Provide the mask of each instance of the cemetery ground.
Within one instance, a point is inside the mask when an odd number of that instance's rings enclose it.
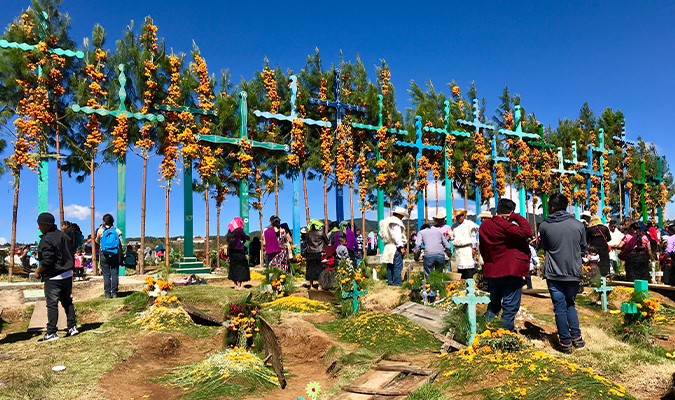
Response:
[[[251,350],[231,349],[232,330],[222,326],[204,326],[181,320],[178,313],[158,325],[133,323],[154,303],[143,290],[144,277],[123,277],[118,299],[103,299],[102,283],[90,282],[74,285],[74,296],[81,334],[44,344],[35,343],[39,335],[25,333],[36,303],[24,303],[20,290],[0,289],[0,361],[0,399],[80,398],[85,399],[196,399],[219,398],[312,399],[305,391],[309,382],[317,382],[321,389],[318,399],[485,399],[670,398],[675,370],[675,303],[664,295],[650,291],[648,296],[660,298],[661,310],[656,314],[646,341],[635,340],[619,332],[623,315],[615,311],[632,296],[632,289],[615,286],[608,299],[609,312],[604,312],[589,288],[578,299],[578,311],[587,348],[568,356],[553,350],[557,339],[550,298],[546,293],[524,296],[516,324],[518,337],[500,331],[495,323],[486,326],[479,316],[477,338],[469,348],[441,355],[442,341],[401,314],[389,313],[398,306],[418,297],[406,284],[403,288],[388,288],[385,281],[362,277],[358,286],[370,293],[360,297],[360,312],[350,316],[351,299],[342,302],[302,287],[303,280],[281,282],[279,289],[295,286],[295,292],[260,297],[261,269],[243,292],[234,290],[232,282],[216,277],[204,285],[176,286],[166,294],[200,310],[220,321],[250,293],[254,294],[248,301],[259,305],[258,313],[272,326],[280,343],[287,386],[281,390],[271,367],[262,365],[261,342],[236,343]],[[363,390],[364,378],[391,364],[404,369],[416,368],[433,371],[433,382],[420,385],[409,395],[380,397],[349,392]],[[240,364],[261,365],[262,374],[254,379],[230,369],[230,376],[212,376],[216,368],[229,368],[228,357]],[[442,301],[434,306],[450,312],[444,324],[455,331],[454,338],[461,342],[466,332],[455,317],[465,311]],[[402,387],[404,372],[388,372],[392,377],[383,391]],[[463,288],[453,273],[454,282],[445,282],[448,296],[463,294]],[[545,281],[534,277],[535,289],[545,289]],[[52,366],[66,366],[63,372],[52,371]],[[477,315],[483,314],[486,305],[478,305]]]

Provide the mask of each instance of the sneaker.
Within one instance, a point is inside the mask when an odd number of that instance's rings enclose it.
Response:
[[[572,339],[572,343],[573,347],[577,350],[581,350],[585,348],[585,342],[581,336],[579,337],[580,338]]]
[[[79,332],[76,327],[71,327],[73,328],[69,328],[65,336],[65,337],[69,337],[74,336],[78,334],[79,334]]]
[[[559,351],[562,353],[567,354],[572,354],[574,350],[574,345],[573,347],[572,343],[568,344],[563,344],[561,343],[558,350]]]
[[[45,336],[37,341],[39,343],[51,341],[59,339],[58,333],[53,333],[55,334],[45,334]]]

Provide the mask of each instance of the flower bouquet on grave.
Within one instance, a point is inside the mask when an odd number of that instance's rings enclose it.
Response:
[[[617,328],[618,332],[626,342],[639,343],[649,343],[650,339],[650,326],[654,323],[655,317],[661,306],[659,298],[651,299],[649,298],[646,291],[634,291],[628,302],[622,304],[622,310],[624,313],[622,324]]]
[[[354,291],[354,281],[356,284],[356,290],[360,291],[364,289],[362,284],[365,279],[361,272],[353,264],[352,259],[344,259],[339,261],[335,281],[335,293],[337,301],[340,302],[341,306],[342,315],[347,316],[351,314],[353,309],[352,304],[352,300],[343,298],[343,293],[348,293]]]
[[[162,280],[156,280],[153,276],[149,276],[145,278],[145,282],[143,290],[148,296],[157,298],[160,296],[166,296],[171,289],[172,291],[172,286],[170,282]]]
[[[277,268],[268,268],[263,273],[265,277],[262,281],[260,287],[260,295],[256,297],[256,301],[261,302],[269,302],[288,295],[296,291],[294,278],[285,274],[284,272]]]
[[[252,294],[250,292],[245,298],[238,302],[229,304],[225,318],[227,322],[226,344],[231,347],[238,347],[247,349],[252,348],[262,349],[263,345],[262,338],[260,335],[260,307],[251,301]]]

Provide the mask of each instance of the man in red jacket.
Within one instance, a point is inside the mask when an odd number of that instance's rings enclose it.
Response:
[[[527,220],[520,215],[515,213],[515,203],[509,199],[501,198],[498,203],[496,211],[496,216],[483,222],[479,230],[479,249],[484,262],[483,271],[483,277],[487,280],[490,293],[490,302],[485,316],[490,321],[502,310],[502,325],[505,330],[514,331],[514,320],[520,306],[524,277],[529,274],[530,252],[527,239],[532,235],[532,229]]]

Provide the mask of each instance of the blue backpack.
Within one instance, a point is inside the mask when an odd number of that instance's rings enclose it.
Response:
[[[102,235],[100,243],[101,249],[102,252],[107,255],[113,255],[118,254],[120,243],[119,237],[114,226],[105,230]]]

